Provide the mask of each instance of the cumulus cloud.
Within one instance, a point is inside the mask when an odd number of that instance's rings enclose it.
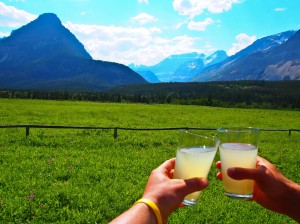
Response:
[[[149,4],[149,1],[147,0],[138,0],[138,3],[144,3]]]
[[[211,13],[222,13],[222,12],[230,10],[233,4],[238,3],[241,1],[239,0],[173,0],[173,8],[181,15],[183,15],[188,16],[192,18],[203,13],[206,9],[207,10]]]
[[[131,27],[109,26],[78,24],[70,22],[62,24],[67,28],[77,37],[94,59],[121,63],[127,65],[131,63],[149,65],[156,64],[170,55],[199,51],[199,49],[196,45],[199,40],[199,37],[191,37],[186,35],[171,37],[163,37],[163,31],[159,28],[154,26],[150,27]],[[7,30],[9,30],[20,27],[37,18],[37,16],[4,4],[5,3],[0,2],[0,16],[1,26],[5,27],[0,32],[0,36],[8,36]],[[145,23],[152,21],[156,21],[156,18],[146,14],[141,14],[134,18],[136,22]]]
[[[275,8],[274,11],[285,11],[287,9],[285,8]]]
[[[8,6],[1,2],[0,3],[0,16],[1,26],[5,27],[9,27],[14,28],[19,27],[37,18],[37,16],[29,13],[25,11],[17,9],[16,8],[12,6]]]
[[[232,44],[232,48],[231,49],[227,51],[227,53],[229,56],[233,55],[243,49],[247,47],[253,43],[258,38],[255,36],[256,35],[250,36],[244,33],[242,33],[238,35],[234,38],[238,41],[237,42]]]
[[[152,22],[154,22],[158,20],[154,17],[146,13],[141,13],[131,19],[133,21],[142,25]]]
[[[69,1],[78,2],[89,2],[91,0],[71,0]]]
[[[188,23],[188,28],[191,30],[205,31],[207,26],[208,26],[214,22],[211,18],[206,18],[204,21],[196,22],[192,20],[192,21]]]
[[[84,45],[86,49],[91,55],[95,59],[107,61],[112,61],[128,65],[133,62],[136,64],[152,65],[159,62],[170,55],[195,51],[195,47],[194,45],[197,40],[198,39],[187,36],[179,36],[169,39],[160,37],[161,31],[159,28],[155,27],[147,28],[143,27],[137,28],[133,28],[113,26],[102,26],[92,25],[76,24],[69,22],[64,24]]]
[[[81,14],[79,15],[84,16],[91,13],[91,11],[83,11],[79,13]]]
[[[1,32],[0,30],[0,38],[9,36],[10,34],[11,33],[5,32]]]

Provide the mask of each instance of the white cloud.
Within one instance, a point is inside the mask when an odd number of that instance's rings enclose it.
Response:
[[[214,21],[210,18],[206,18],[205,20],[200,22],[196,22],[192,20],[192,21],[188,23],[188,28],[191,30],[205,31],[207,26],[211,25]]]
[[[156,64],[170,55],[191,52],[197,52],[201,53],[196,45],[199,40],[199,37],[192,37],[184,35],[171,38],[165,38],[160,28],[153,26],[148,28],[144,27],[129,27],[105,26],[78,24],[68,22],[63,25],[70,30],[82,43],[94,59],[121,63],[127,65],[131,63],[149,65]],[[0,21],[1,23],[0,36],[8,36],[7,30],[9,30],[20,27],[37,18],[37,16],[4,4],[5,3],[0,2]],[[149,16],[144,22],[155,21],[154,17]],[[147,18],[147,16],[139,16],[141,17],[136,17],[137,21]]]
[[[0,2],[0,16],[1,26],[5,27],[9,27],[14,28],[19,27],[37,18],[37,16],[26,12],[22,10],[17,9],[14,7],[5,5],[4,3]]]
[[[0,38],[9,36],[10,34],[11,33],[5,32],[1,32],[0,30]]]
[[[69,1],[76,2],[89,2],[91,0],[71,0]]]
[[[274,11],[285,11],[287,9],[285,8],[275,8]]]
[[[187,36],[179,36],[169,39],[160,37],[161,31],[159,28],[155,27],[147,28],[143,27],[137,28],[131,28],[112,26],[102,26],[92,25],[74,24],[70,22],[64,24],[84,45],[86,49],[94,59],[121,63],[127,65],[133,62],[136,64],[152,65],[159,62],[170,55],[196,51],[194,44],[199,39]]]
[[[138,3],[144,3],[149,4],[149,1],[147,0],[138,0]]]
[[[230,10],[233,4],[238,3],[241,1],[239,0],[173,0],[173,6],[175,10],[176,11],[181,15],[189,16],[189,17],[193,18],[194,16],[202,14],[205,10],[207,10],[212,13],[222,13],[222,12]]]
[[[231,49],[227,51],[227,53],[229,56],[233,55],[238,52],[252,44],[255,40],[257,40],[256,36],[250,36],[244,33],[242,33],[238,35],[234,38],[238,41],[237,42],[232,44],[232,48]]]
[[[84,16],[88,14],[92,12],[90,11],[83,11],[79,13],[81,14],[79,15]]]
[[[133,21],[143,25],[148,23],[157,21],[158,20],[154,17],[146,13],[141,13],[131,19]]]

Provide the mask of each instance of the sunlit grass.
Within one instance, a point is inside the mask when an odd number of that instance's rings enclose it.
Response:
[[[106,223],[128,208],[141,196],[150,172],[165,160],[175,156],[177,141],[177,131],[134,131],[118,130],[118,139],[114,139],[113,130],[36,129],[30,129],[30,135],[26,138],[24,129],[0,129],[0,223]],[[145,128],[178,127],[210,127],[214,128],[222,126],[252,126],[262,128],[300,128],[300,114],[296,111],[290,111],[230,109],[207,107],[164,105],[121,104],[57,101],[19,100],[0,100],[0,124],[32,124],[55,125],[101,126]],[[239,201],[226,198],[222,192],[222,183],[215,178],[217,171],[213,166],[209,175],[210,185],[203,193],[197,206],[179,209],[170,218],[169,223],[295,223],[289,218],[263,209],[253,202]],[[290,137],[287,132],[261,132],[259,154],[270,160],[288,177],[300,183],[300,132],[293,132]],[[215,131],[203,131],[203,134],[211,135]]]

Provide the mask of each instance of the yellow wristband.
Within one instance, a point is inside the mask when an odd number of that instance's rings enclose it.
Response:
[[[156,217],[157,223],[158,224],[162,224],[162,217],[159,209],[156,204],[152,201],[148,199],[144,198],[142,198],[140,199],[134,203],[134,205],[138,203],[143,203],[149,206],[154,213]]]

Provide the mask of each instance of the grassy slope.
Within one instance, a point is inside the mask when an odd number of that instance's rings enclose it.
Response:
[[[113,132],[109,130],[101,131],[42,129],[31,129],[30,136],[26,139],[24,129],[0,129],[0,223],[46,223],[106,223],[133,204],[141,195],[150,171],[165,160],[175,156],[177,131],[119,131],[117,140],[113,140]],[[230,109],[192,106],[157,105],[113,104],[59,101],[13,100],[0,99],[0,124],[28,124],[106,126],[153,128],[164,127],[210,127],[214,128],[222,126],[252,126],[262,128],[291,128],[300,129],[300,112],[290,111]],[[288,218],[265,210],[254,203],[229,199],[222,195],[222,183],[214,178],[217,171],[213,166],[209,176],[211,186],[203,192],[198,206],[179,209],[170,218],[169,223],[295,223]],[[261,132],[259,154],[270,160],[288,177],[300,183],[299,165],[300,161],[300,133],[294,132],[289,137],[287,132]],[[204,131],[203,134],[211,134],[215,131]]]

